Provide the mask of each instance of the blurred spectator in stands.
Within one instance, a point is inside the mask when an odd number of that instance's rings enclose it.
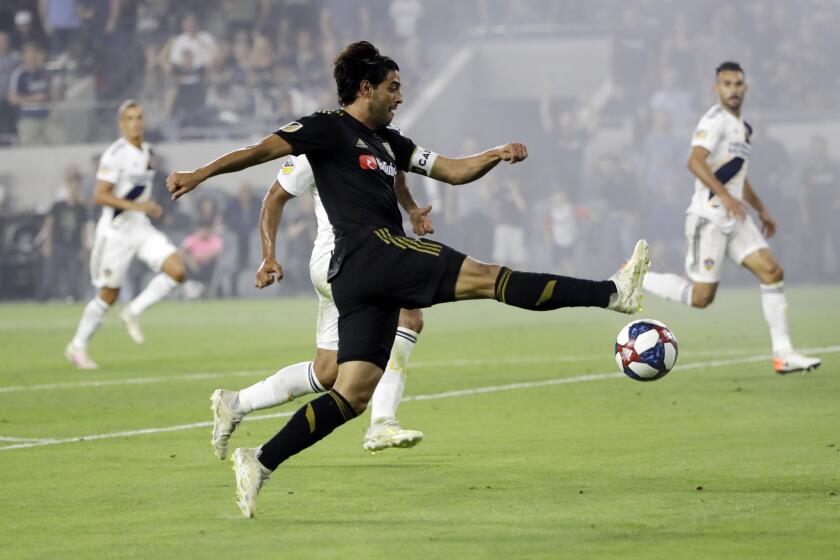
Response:
[[[691,120],[696,117],[693,102],[693,95],[690,89],[682,87],[679,82],[679,76],[675,68],[667,68],[662,71],[662,80],[661,87],[650,97],[650,106],[653,112],[661,111],[668,114],[672,124],[678,132],[689,129]]]
[[[658,194],[667,175],[676,175],[684,169],[686,158],[686,147],[687,139],[685,135],[678,135],[674,133],[670,113],[663,111],[654,111],[652,115],[652,125],[650,133],[643,143],[642,150],[642,191],[651,194]]]
[[[676,74],[677,86],[681,89],[691,88],[697,79],[697,66],[695,60],[695,47],[691,39],[690,28],[688,21],[688,16],[684,13],[678,13],[668,33],[663,42],[661,60],[663,69],[672,69]]]
[[[51,97],[50,78],[44,66],[44,51],[34,43],[27,43],[23,49],[23,63],[11,75],[8,100],[10,104],[18,108],[18,119],[17,123],[19,143],[23,145],[42,144],[47,143],[47,128],[49,112],[48,103]]]
[[[524,226],[527,210],[527,206],[517,178],[507,176],[495,191],[492,199],[493,231],[493,246],[492,257],[494,262],[510,263],[511,266],[522,266],[525,262],[527,257],[526,242],[526,234]]]
[[[585,156],[585,151],[594,122],[584,123],[577,113],[574,102],[553,103],[551,97],[547,95],[542,98],[539,111],[543,135],[542,147],[550,152],[543,157],[550,163],[547,176],[539,183],[548,187],[556,179],[560,179],[560,188],[568,193],[574,198],[578,197],[582,184],[582,167]],[[548,198],[552,193],[544,188],[537,193]]]
[[[74,165],[65,169],[65,181],[60,190],[57,201],[51,207],[46,217],[42,230],[43,242],[44,267],[38,298],[43,301],[52,297],[60,297],[75,301],[82,297],[82,271],[88,257],[86,250],[89,215],[80,197],[82,188],[81,173]]]
[[[18,10],[14,16],[14,22],[15,26],[13,36],[13,45],[16,50],[22,50],[27,43],[34,43],[40,46],[44,45],[46,41],[42,30],[40,26],[33,16],[32,12],[28,10]]]
[[[838,237],[837,217],[840,213],[840,163],[830,156],[826,138],[817,134],[811,139],[802,177],[803,222],[807,224],[807,233],[811,234],[813,250],[806,252],[812,256],[811,266],[825,279],[836,279],[836,272],[839,265],[838,259],[840,248]]]
[[[621,21],[614,37],[613,56],[613,84],[616,90],[612,107],[621,112],[629,111],[650,94],[643,86],[649,81],[651,62],[656,59],[650,55],[653,49],[652,39],[655,35],[646,21],[643,20],[639,7],[633,2],[623,3]]]
[[[5,138],[15,133],[15,125],[16,109],[8,102],[7,95],[10,90],[11,77],[14,71],[20,64],[20,58],[17,52],[12,49],[11,39],[9,33],[5,31],[0,31],[0,145],[10,143]]]
[[[250,31],[263,13],[264,9],[268,3],[263,0],[221,0],[221,6],[223,19],[227,27],[227,32],[229,35],[242,30]]]
[[[174,66],[183,66],[188,64],[190,68],[206,69],[213,66],[219,53],[217,43],[211,34],[201,29],[196,15],[192,13],[187,13],[182,20],[182,32],[172,40],[169,51],[169,63]],[[187,52],[191,53],[190,58],[183,55]]]
[[[188,268],[191,287],[184,291],[188,294],[192,293],[200,295],[206,292],[212,281],[217,261],[223,249],[223,242],[217,231],[219,222],[214,201],[210,198],[203,198],[199,203],[199,213],[196,225],[196,231],[187,237],[181,244],[185,262]],[[195,283],[200,284],[200,288],[196,287]]]
[[[78,12],[78,6],[76,0],[39,0],[38,5],[39,15],[49,42],[50,53],[54,56],[60,56],[66,52],[77,37],[81,24]]]
[[[559,273],[570,273],[573,269],[573,260],[575,244],[578,233],[577,223],[574,208],[570,202],[566,193],[560,189],[559,185],[555,185],[556,189],[551,197],[551,201],[545,217],[545,232],[551,251],[551,263],[552,271]]]
[[[419,0],[392,0],[388,11],[392,21],[392,26],[397,39],[397,51],[394,57],[408,68],[415,67],[420,61],[418,24],[423,14],[423,3]]]
[[[795,195],[789,187],[789,182],[792,178],[792,162],[787,150],[779,140],[768,134],[767,125],[764,121],[754,117],[748,117],[753,130],[751,134],[751,142],[753,146],[750,155],[749,175],[751,182],[758,190],[764,203],[780,223],[791,223],[799,220],[797,200]]]
[[[238,277],[242,271],[250,272],[256,269],[257,262],[256,253],[251,260],[250,242],[252,235],[257,229],[261,207],[260,199],[253,192],[249,184],[244,183],[239,186],[236,197],[232,198],[224,210],[223,221],[225,227],[233,233],[235,240],[235,266],[230,286],[233,298],[238,296]]]
[[[206,116],[205,107],[206,88],[205,83],[205,69],[197,64],[194,58],[194,51],[184,48],[180,53],[178,63],[172,66],[173,85],[167,93],[164,112],[172,117],[173,121],[180,125],[193,126],[200,126]]]

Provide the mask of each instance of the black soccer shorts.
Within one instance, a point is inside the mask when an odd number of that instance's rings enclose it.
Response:
[[[339,311],[339,339],[338,364],[349,361],[365,361],[373,363],[384,370],[388,362],[398,323],[400,308],[425,308],[437,303],[454,301],[456,281],[466,255],[438,242],[405,237],[382,228],[350,239],[338,239],[331,263],[329,276],[334,300]]]

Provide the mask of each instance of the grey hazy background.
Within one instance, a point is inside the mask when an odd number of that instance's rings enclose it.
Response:
[[[840,269],[840,190],[840,82],[840,2],[833,0],[764,1],[674,0],[308,0],[3,0],[0,15],[0,298],[85,299],[90,290],[85,271],[91,230],[62,222],[67,234],[60,254],[79,261],[78,274],[44,274],[68,266],[43,252],[43,217],[78,190],[91,224],[98,214],[91,202],[97,155],[116,137],[115,108],[125,97],[137,98],[145,107],[148,140],[155,143],[159,173],[155,190],[167,213],[158,225],[178,244],[199,230],[222,241],[222,254],[193,271],[203,284],[184,291],[187,297],[254,296],[253,273],[260,261],[256,224],[260,199],[278,169],[274,163],[214,180],[185,202],[170,204],[163,185],[168,170],[191,168],[219,154],[263,136],[296,117],[336,105],[330,62],[345,43],[367,38],[400,63],[406,98],[394,122],[420,145],[448,155],[463,155],[515,139],[527,143],[531,156],[524,164],[500,168],[475,184],[452,188],[413,175],[409,181],[419,203],[433,203],[436,238],[483,260],[594,277],[611,273],[641,235],[652,241],[656,270],[683,271],[683,218],[694,184],[685,166],[692,129],[703,112],[717,101],[713,94],[714,67],[726,59],[742,63],[750,88],[743,113],[754,129],[749,178],[779,223],[779,235],[770,243],[786,269],[788,284],[836,283]],[[283,217],[280,258],[288,279],[268,295],[309,293],[307,262],[315,229],[310,200],[300,200]],[[123,293],[126,298],[144,284],[148,272],[139,264]],[[724,282],[751,282],[749,275],[729,264]]]

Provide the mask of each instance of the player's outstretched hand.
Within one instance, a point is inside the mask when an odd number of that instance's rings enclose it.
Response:
[[[153,219],[158,219],[162,214],[162,207],[155,202],[151,200],[147,200],[139,203],[138,202],[139,210],[146,214]]]
[[[775,235],[777,227],[775,220],[771,218],[769,214],[765,211],[758,214],[762,224],[762,232],[768,240]]]
[[[500,157],[503,161],[507,161],[512,164],[526,159],[528,155],[527,149],[525,145],[521,143],[509,143],[497,148]]]
[[[741,201],[731,196],[727,196],[722,202],[727,212],[727,215],[733,217],[740,222],[742,222],[746,219],[747,213],[745,204]]]
[[[197,172],[172,172],[167,179],[167,189],[172,195],[172,200],[176,200],[182,196],[194,190],[202,182]]]
[[[255,286],[261,289],[274,283],[275,281],[280,282],[283,277],[283,271],[281,265],[274,259],[264,259],[261,264],[256,274],[256,281]]]
[[[422,236],[435,233],[429,214],[432,209],[432,205],[425,207],[416,207],[408,212],[413,231],[415,235]]]

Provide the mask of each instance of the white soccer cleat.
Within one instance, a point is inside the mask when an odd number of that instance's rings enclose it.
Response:
[[[812,371],[818,368],[821,364],[821,359],[807,356],[795,351],[792,351],[788,353],[774,358],[774,370],[779,374],[783,375],[791,373]]]
[[[90,358],[85,349],[77,347],[71,342],[66,346],[64,356],[79,369],[85,369],[87,370],[98,369],[99,365]]]
[[[216,389],[210,397],[211,403],[211,409],[213,416],[213,430],[211,443],[213,446],[217,457],[222,460],[226,459],[228,450],[228,445],[229,439],[241,421],[244,415],[233,410],[232,404],[238,394],[237,392],[220,389]]]
[[[393,447],[398,448],[408,448],[413,447],[420,443],[423,439],[423,433],[419,431],[405,429],[395,420],[388,420],[383,422],[373,424],[367,431],[363,443],[363,448],[368,451],[374,452]]]
[[[237,504],[243,515],[250,518],[256,514],[256,497],[269,479],[272,472],[258,461],[257,456],[258,448],[237,448],[234,452],[232,457],[233,467],[236,479],[236,492]]]
[[[131,339],[137,344],[144,344],[144,336],[139,324],[138,318],[130,312],[129,308],[125,307],[121,312],[119,316],[124,323]]]
[[[649,252],[649,246],[643,238],[636,243],[633,254],[623,266],[613,275],[609,279],[615,284],[617,292],[612,297],[607,308],[622,313],[631,314],[641,311],[643,298],[642,289],[644,277],[650,267]]]

